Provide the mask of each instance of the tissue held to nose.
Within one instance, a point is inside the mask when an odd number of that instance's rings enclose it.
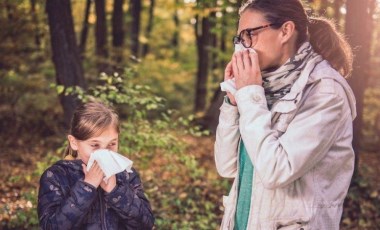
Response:
[[[102,170],[105,175],[105,179],[103,180],[107,181],[111,176],[126,170],[129,172],[133,172],[131,170],[133,162],[126,157],[120,154],[107,149],[101,149],[94,151],[91,155],[87,165],[87,171],[89,171],[95,161],[96,161]]]
[[[237,89],[236,90],[235,78],[231,78],[233,79],[230,79],[221,83],[220,82],[221,91],[224,91],[229,92],[233,95],[236,93]],[[245,48],[240,42],[239,44],[235,44],[234,48],[234,53],[239,52],[245,50],[249,50],[249,52],[257,52],[252,48]]]

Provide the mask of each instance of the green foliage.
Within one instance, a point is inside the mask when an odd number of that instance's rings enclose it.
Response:
[[[34,135],[23,136],[23,143],[27,143],[35,141],[44,141],[50,139],[57,131],[59,124],[57,117],[59,117],[62,110],[59,106],[53,106],[57,99],[53,91],[48,88],[48,80],[40,75],[32,75],[26,76],[22,73],[11,70],[0,71],[0,137],[2,141],[2,147],[13,146],[21,143],[16,143],[21,134],[28,133],[33,133]]]
[[[27,201],[25,207],[22,204],[14,217],[13,215],[8,222],[6,224],[7,228],[14,229],[38,229],[38,225],[37,208],[36,210],[37,204],[37,197],[36,190],[30,190],[23,194],[21,198],[22,200],[26,200]],[[4,212],[8,211],[6,209],[2,211]]]
[[[380,149],[380,135],[379,137],[380,131],[380,119],[380,104],[380,88],[368,88],[365,92],[364,98],[363,121],[363,131],[362,129],[363,134],[362,143],[361,143],[363,148],[368,151],[376,151]]]
[[[212,10],[216,10],[216,27],[211,30],[216,34],[220,42],[223,36],[227,42],[227,50],[222,51],[219,44],[215,47],[208,47],[212,54],[211,63],[219,67],[210,71],[208,90],[213,91],[222,78],[224,65],[220,63],[230,60],[232,45],[229,39],[236,33],[237,11],[237,1],[218,1],[216,7],[198,9],[195,4],[188,4],[181,0],[176,7],[174,2],[160,0],[156,2],[154,25],[149,41],[144,33],[147,23],[147,10],[150,1],[144,1],[140,42],[150,45],[150,53],[142,59],[136,70],[128,69],[122,74],[103,75],[98,78],[97,73],[94,36],[89,33],[87,48],[83,55],[83,64],[90,87],[85,91],[75,87],[65,89],[63,86],[55,86],[53,90],[47,86],[55,80],[55,73],[52,63],[44,1],[36,0],[36,18],[31,12],[30,1],[15,0],[1,2],[0,26],[1,49],[0,64],[0,131],[1,147],[14,155],[17,163],[23,160],[25,152],[38,155],[39,159],[29,162],[34,168],[29,174],[14,173],[4,180],[4,185],[21,192],[16,197],[15,206],[0,201],[0,229],[37,229],[37,181],[42,172],[62,156],[62,149],[68,143],[62,144],[65,132],[62,127],[62,110],[58,102],[57,94],[76,94],[81,100],[86,100],[90,97],[96,97],[114,105],[120,112],[122,131],[120,142],[120,151],[132,159],[141,174],[147,194],[155,212],[157,229],[216,229],[220,222],[221,212],[221,196],[229,191],[229,181],[218,178],[212,161],[212,151],[206,148],[212,145],[212,141],[204,146],[198,144],[205,139],[203,130],[194,125],[194,115],[189,115],[193,109],[194,81],[197,65],[197,50],[194,31],[195,15],[208,16]],[[348,229],[372,229],[379,225],[379,192],[369,186],[374,182],[360,177],[350,190],[342,225]],[[375,125],[380,109],[380,91],[374,87],[367,90],[365,95],[363,121],[364,125],[362,146],[367,150],[378,150],[379,137]],[[78,36],[82,26],[85,1],[71,1],[75,30]],[[126,36],[126,47],[110,50],[110,60],[105,60],[111,65],[115,64],[113,57],[115,53],[121,51],[124,60],[117,66],[130,66],[128,39]],[[332,16],[333,1],[329,1],[326,7],[322,6],[318,0],[311,5],[317,11],[327,8],[327,15]],[[374,23],[373,55],[379,53],[379,28]],[[177,8],[180,25],[176,27],[172,15]],[[94,28],[95,14],[93,10],[90,14],[90,31]],[[175,32],[179,32],[179,44],[175,47],[172,41]],[[107,10],[108,20],[112,15],[112,1],[108,1]],[[378,71],[372,73],[373,85],[378,85]],[[380,60],[378,56],[373,56],[373,66],[377,66]],[[189,143],[204,152],[202,157]],[[32,149],[37,145],[44,145],[43,149]],[[376,24],[379,20],[378,8],[375,18]],[[45,149],[56,149],[53,153]],[[210,159],[205,159],[205,151]],[[35,38],[41,39],[39,44]],[[0,187],[0,194],[4,189]]]
[[[219,196],[214,196],[205,192],[211,186],[203,180],[206,175],[206,170],[199,166],[197,159],[186,151],[187,145],[183,139],[188,135],[199,136],[209,134],[193,124],[194,116],[180,117],[178,111],[165,109],[165,99],[152,93],[150,86],[135,84],[134,81],[136,76],[132,69],[126,69],[125,73],[121,75],[117,73],[110,75],[102,74],[97,85],[85,91],[79,87],[64,88],[60,86],[53,85],[58,93],[76,95],[80,100],[85,101],[96,98],[117,107],[120,112],[121,121],[120,152],[130,157],[135,163],[135,167],[139,168],[143,177],[146,187],[146,192],[153,206],[157,219],[156,225],[158,229],[181,229],[185,228],[196,229],[203,229],[211,223],[217,226]],[[220,187],[215,183],[212,190]],[[161,166],[151,167],[155,164],[164,164]],[[148,176],[143,175],[155,175],[155,178]],[[162,177],[156,175],[167,175]],[[213,194],[218,194],[214,190]]]
[[[356,177],[351,184],[349,192],[347,198],[345,202],[345,207],[342,219],[341,227],[344,229],[355,229],[372,230],[376,226],[380,226],[380,189],[376,186],[371,186],[369,179],[362,176],[363,175],[368,174],[368,168],[362,167],[362,174]]]

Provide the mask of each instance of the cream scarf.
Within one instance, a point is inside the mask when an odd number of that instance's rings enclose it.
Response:
[[[308,42],[304,42],[293,57],[287,60],[285,64],[273,71],[262,71],[263,85],[267,102],[269,109],[271,108],[273,104],[288,93],[290,92],[291,88],[296,80],[298,79],[305,67],[308,62],[315,62],[311,64],[313,69],[321,61],[314,58],[320,54],[315,53],[310,43]]]

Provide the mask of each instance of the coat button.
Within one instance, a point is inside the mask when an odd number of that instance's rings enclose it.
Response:
[[[253,99],[255,102],[259,102],[261,100],[261,96],[259,95],[255,95],[254,94]]]

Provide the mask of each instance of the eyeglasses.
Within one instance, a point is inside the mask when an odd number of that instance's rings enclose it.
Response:
[[[258,35],[258,32],[254,33],[253,32],[258,30],[270,27],[274,25],[276,25],[279,23],[272,23],[270,24],[269,24],[253,28],[249,28],[241,31],[240,34],[233,37],[233,42],[234,44],[238,44],[241,43],[245,48],[249,48],[253,46],[257,43],[257,37],[259,37],[254,35]]]

